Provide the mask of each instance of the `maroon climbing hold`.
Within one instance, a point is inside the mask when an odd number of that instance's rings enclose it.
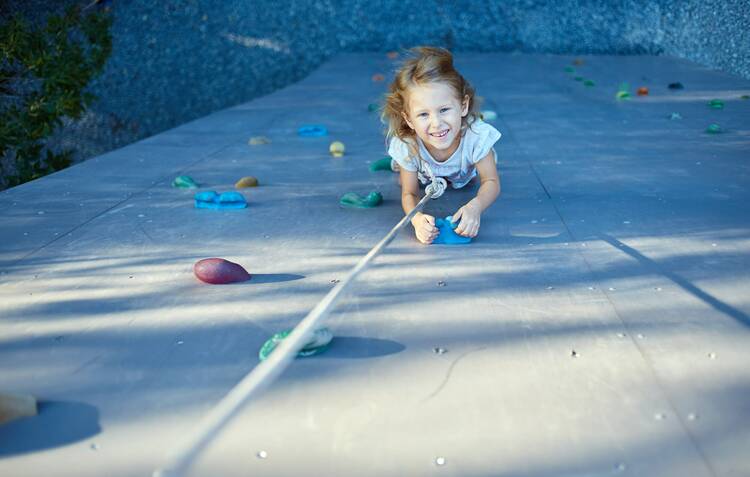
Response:
[[[206,258],[195,263],[194,268],[194,274],[201,281],[212,284],[223,284],[246,281],[250,279],[251,275],[240,265],[221,258]]]
[[[641,96],[645,96],[649,94],[649,89],[646,87],[639,87],[637,90],[637,95]]]

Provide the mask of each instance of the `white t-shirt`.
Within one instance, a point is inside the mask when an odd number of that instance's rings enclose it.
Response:
[[[389,146],[388,153],[402,168],[408,171],[417,172],[421,182],[425,184],[431,182],[429,168],[436,177],[442,177],[450,181],[454,190],[463,187],[476,175],[476,163],[483,159],[492,149],[494,159],[497,164],[497,155],[493,146],[501,138],[501,133],[491,125],[477,119],[465,132],[456,150],[446,161],[440,162],[432,157],[421,140],[417,137],[419,152],[421,159],[412,157],[406,142],[396,137],[392,138]]]

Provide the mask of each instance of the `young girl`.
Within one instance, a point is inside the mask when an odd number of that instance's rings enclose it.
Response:
[[[500,183],[496,167],[497,157],[493,147],[501,135],[494,127],[482,121],[479,117],[473,88],[454,67],[451,53],[444,49],[432,47],[419,47],[411,50],[413,56],[405,62],[397,72],[386,97],[382,115],[383,122],[388,125],[387,138],[390,142],[388,153],[398,165],[402,190],[402,207],[407,214],[420,201],[418,179],[423,185],[433,181],[433,177],[443,177],[456,189],[464,186],[479,173],[480,186],[476,197],[458,209],[452,216],[453,222],[459,222],[455,231],[461,236],[474,237],[478,234],[482,212],[494,202],[500,191]],[[434,217],[420,212],[411,220],[417,238],[423,243],[430,244],[438,235]]]

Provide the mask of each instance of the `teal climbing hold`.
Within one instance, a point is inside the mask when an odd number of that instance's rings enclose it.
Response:
[[[568,73],[572,73],[575,72],[575,68],[574,68],[571,66],[566,66],[564,69],[564,71]]]
[[[340,204],[347,207],[364,208],[373,208],[381,204],[383,200],[382,196],[377,190],[369,193],[366,197],[361,197],[359,194],[352,192],[347,193],[342,196],[340,200]]]
[[[241,209],[247,207],[247,203],[243,195],[240,193],[232,191],[219,194],[214,191],[205,191],[195,194],[195,208],[216,209]]]
[[[433,240],[432,244],[467,244],[472,241],[472,237],[465,237],[457,234],[455,230],[459,224],[452,221],[452,216],[448,216],[444,219],[438,217],[434,223],[439,230],[439,235]]]
[[[198,185],[190,176],[182,175],[175,178],[172,183],[172,187],[183,188],[189,188],[191,189],[198,188]]]
[[[306,357],[322,353],[327,350],[333,338],[332,332],[327,328],[319,328],[313,332],[311,340],[298,352],[297,357]],[[259,359],[262,361],[266,360],[275,348],[286,338],[291,334],[292,330],[286,330],[275,334],[265,342],[259,351]]]
[[[392,159],[389,155],[370,164],[369,169],[372,172],[379,171],[383,170],[392,171],[393,169],[391,165]]]
[[[718,134],[722,132],[722,131],[721,127],[717,124],[713,123],[711,125],[710,123],[706,130],[706,133],[713,134]]]
[[[583,84],[586,86],[590,87],[595,86],[595,82],[592,80],[588,79],[584,79]]]
[[[718,99],[713,99],[708,102],[708,106],[712,108],[713,109],[723,109],[724,107],[724,102]]]
[[[376,103],[372,103],[368,104],[368,112],[374,112],[378,110],[379,109],[379,105]]]

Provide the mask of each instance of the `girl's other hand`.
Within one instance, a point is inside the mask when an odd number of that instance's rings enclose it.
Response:
[[[452,217],[454,223],[461,220],[455,230],[456,234],[466,237],[476,237],[479,231],[481,216],[481,207],[473,200],[468,203],[459,209]]]
[[[439,231],[435,226],[435,217],[425,214],[419,213],[412,218],[411,222],[415,230],[415,235],[419,241],[425,244],[431,244],[438,235]]]

